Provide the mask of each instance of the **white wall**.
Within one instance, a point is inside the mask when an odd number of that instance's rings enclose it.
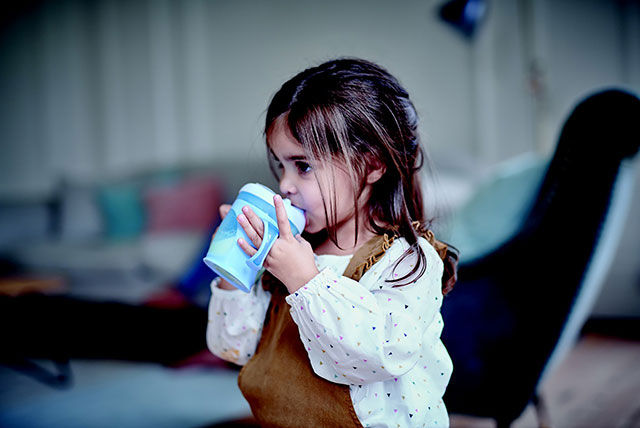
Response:
[[[640,2],[627,2],[619,6],[614,2],[608,2],[597,0],[564,0],[553,2],[548,2],[542,12],[544,26],[540,30],[546,32],[546,46],[540,50],[547,76],[548,100],[548,117],[547,132],[552,133],[560,127],[562,114],[570,109],[575,104],[576,99],[603,85],[624,87],[640,92],[640,70],[637,65],[640,58],[640,34],[637,30],[640,26]]]
[[[2,45],[2,98],[17,101],[0,113],[2,153],[0,160],[0,194],[47,193],[60,175],[83,180],[126,173],[140,168],[189,163],[206,163],[215,159],[263,158],[261,127],[268,100],[284,81],[302,69],[338,55],[355,55],[381,62],[400,78],[413,96],[424,121],[425,141],[437,151],[453,148],[466,153],[473,145],[472,105],[468,102],[472,89],[470,48],[468,43],[440,22],[435,15],[435,1],[265,1],[149,1],[56,2],[22,24],[18,23]]]
[[[472,42],[464,39],[435,16],[439,1],[290,0],[266,1],[253,0],[127,1],[102,0],[97,2],[55,1],[12,25],[0,42],[0,94],[5,102],[0,109],[0,195],[42,194],[51,191],[59,177],[88,180],[128,173],[142,168],[212,162],[227,159],[262,159],[261,127],[268,100],[283,81],[301,69],[339,55],[361,56],[382,63],[406,85],[422,117],[423,140],[436,159],[467,160],[462,164],[483,167],[526,151],[550,152],[565,114],[580,96],[602,85],[625,85],[640,92],[640,40],[638,3],[601,0],[496,0],[489,3],[488,18]],[[539,91],[530,91],[531,63],[539,65]]]
[[[435,16],[440,1],[289,0],[265,1],[254,0],[126,1],[105,0],[96,2],[57,1],[13,24],[0,45],[0,95],[6,101],[0,111],[0,195],[42,194],[50,191],[61,176],[84,180],[123,174],[143,168],[208,162],[227,159],[262,159],[261,127],[268,100],[283,81],[301,69],[339,55],[361,56],[382,63],[406,85],[421,113],[423,140],[436,159],[466,159],[464,164],[486,166],[531,149],[545,154],[552,149],[560,125],[572,104],[584,93],[603,85],[622,84],[640,91],[638,2],[619,3],[606,0],[496,0],[489,3],[488,18],[473,41],[466,40]],[[530,65],[538,63],[540,90],[530,91]]]
[[[640,3],[636,1],[619,2],[602,0],[494,0],[487,21],[474,46],[474,89],[476,96],[476,106],[472,117],[476,120],[478,133],[475,137],[479,157],[490,164],[530,149],[544,155],[553,150],[563,121],[580,98],[598,89],[617,85],[640,93]]]
[[[435,16],[439,0],[368,1],[258,0],[154,0],[85,2],[69,0],[52,2],[14,24],[0,40],[0,170],[0,197],[50,193],[61,176],[81,181],[121,175],[144,168],[192,164],[205,165],[230,159],[257,162],[263,157],[261,127],[268,100],[282,83],[299,70],[335,56],[352,55],[373,59],[390,69],[407,86],[421,115],[423,140],[436,160],[481,169],[528,150],[546,154],[552,150],[562,121],[578,98],[601,86],[622,85],[640,92],[640,3],[603,0],[491,0],[487,18],[472,41],[466,40]],[[530,90],[535,79],[537,90]]]

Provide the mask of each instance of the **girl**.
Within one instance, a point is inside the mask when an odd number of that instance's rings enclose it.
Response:
[[[259,422],[267,426],[315,427],[378,426],[448,426],[448,416],[442,397],[452,371],[452,363],[440,339],[443,326],[440,311],[441,300],[455,280],[455,256],[426,229],[418,174],[423,158],[417,133],[417,115],[407,93],[393,76],[377,65],[360,59],[338,59],[303,71],[285,83],[275,95],[267,111],[265,133],[270,164],[279,181],[280,192],[306,213],[305,237],[291,233],[280,195],[274,198],[280,233],[265,261],[266,273],[248,295],[219,279],[213,280],[207,335],[208,346],[215,355],[244,366],[239,376],[239,385]],[[237,242],[248,255],[254,255],[262,240],[262,222],[247,206],[237,218],[252,242]],[[220,207],[223,216],[229,211],[229,205]]]

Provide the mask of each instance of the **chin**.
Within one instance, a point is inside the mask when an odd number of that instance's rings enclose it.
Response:
[[[306,232],[310,234],[315,234],[321,231],[323,229],[318,228],[311,224],[305,227],[305,232]]]
[[[315,222],[311,221],[306,225],[305,226],[305,232],[311,234],[315,234],[322,231],[324,229],[323,228],[318,226]]]

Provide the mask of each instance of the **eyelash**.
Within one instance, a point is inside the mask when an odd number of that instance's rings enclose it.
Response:
[[[296,167],[297,168],[299,173],[303,175],[306,174],[310,173],[312,168],[311,167],[308,163],[299,161],[295,163]]]
[[[300,175],[305,175],[311,172],[312,168],[308,163],[299,161],[296,161],[295,164],[297,170]],[[284,168],[281,162],[276,162],[276,167],[278,170],[282,170]]]

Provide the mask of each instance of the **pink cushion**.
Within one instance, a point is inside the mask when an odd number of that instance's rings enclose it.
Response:
[[[222,187],[219,182],[210,177],[191,177],[170,185],[166,185],[149,188],[144,196],[148,215],[148,231],[152,233],[156,232],[177,231],[185,230],[192,231],[205,231],[209,230],[218,217],[218,209],[222,201]]]

